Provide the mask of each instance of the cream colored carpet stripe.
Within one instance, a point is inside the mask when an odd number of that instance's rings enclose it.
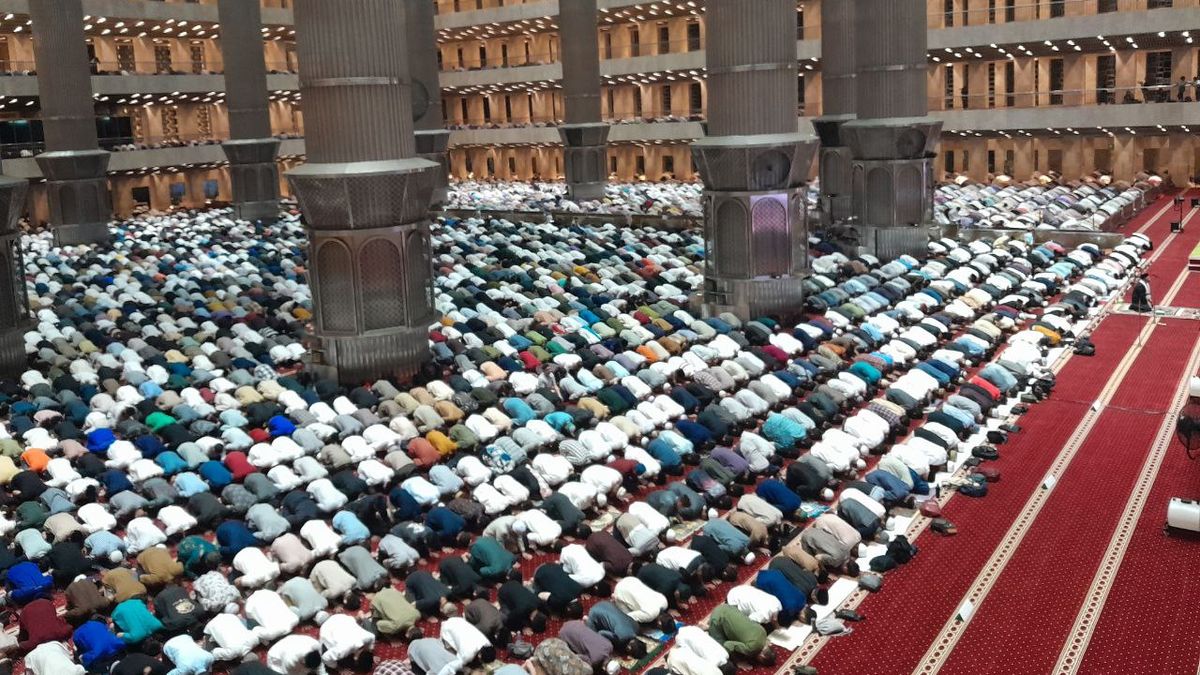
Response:
[[[813,634],[789,658],[777,672],[784,673],[796,664],[808,664],[831,638]],[[1085,332],[1091,333],[1122,298],[1132,284],[1133,279],[1132,274],[1129,280],[1115,293],[1090,322]],[[932,520],[917,513],[905,533],[909,541],[914,541],[916,537],[927,529]],[[838,609],[855,609],[871,594],[867,591],[859,589],[853,593],[840,605]],[[1056,373],[1062,370],[1074,355],[1072,350],[1066,349],[1049,368]],[[1168,204],[1161,209],[1136,232],[1142,232],[1147,229],[1163,215],[1172,205]],[[1172,233],[1148,260],[1147,264],[1156,259],[1175,234]],[[955,491],[946,491],[937,501],[944,508],[953,495]],[[969,470],[960,470],[955,476],[965,476]],[[1189,212],[1188,218],[1200,213],[1200,209]]]
[[[977,577],[958,607],[969,601],[977,609],[988,594],[1049,497],[1051,490],[1037,489],[1030,497],[1025,506]],[[1142,330],[1121,361],[1098,398],[1099,405],[1091,406],[1074,431],[1069,441],[1056,458],[1048,473],[1060,477],[1089,434],[1103,410],[1123,380],[1142,349],[1146,340],[1158,324],[1152,319]],[[951,616],[914,671],[918,675],[932,675],[938,672],[970,621],[959,621],[956,616]],[[1188,274],[1187,268],[1181,270],[1164,299],[1164,304],[1169,304],[1182,286]],[[1171,234],[1157,250],[1151,261],[1159,257],[1175,234]]]
[[[1187,397],[1189,379],[1200,365],[1200,339],[1194,346],[1187,366],[1176,386],[1176,392],[1170,413],[1163,418],[1154,443],[1146,459],[1134,488],[1130,495],[1105,553],[1096,572],[1087,597],[1066,640],[1054,671],[1058,675],[1074,675],[1078,670],[1122,561],[1173,436],[1176,419]]]

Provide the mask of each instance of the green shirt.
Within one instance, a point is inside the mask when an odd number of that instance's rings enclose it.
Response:
[[[767,634],[764,627],[751,619],[735,607],[727,604],[722,604],[712,611],[709,624],[709,634],[716,640],[730,653],[751,656],[762,652],[767,643]]]

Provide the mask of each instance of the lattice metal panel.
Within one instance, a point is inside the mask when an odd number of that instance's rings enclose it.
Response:
[[[750,190],[772,190],[784,188],[791,172],[792,164],[792,158],[787,154],[778,150],[766,150],[758,152],[753,160]]]
[[[406,280],[405,295],[410,325],[426,319],[432,314],[433,295],[432,278],[432,266],[428,234],[416,230],[407,236],[405,244],[405,254],[406,262],[404,273]]]
[[[340,180],[316,179],[292,179],[293,186],[308,225],[315,227],[336,227],[343,228],[351,225],[347,222],[350,211],[350,203],[345,182]]]
[[[791,244],[787,211],[783,203],[774,197],[759,198],[752,208],[754,266],[754,276],[782,276],[788,274],[790,270]]]
[[[8,327],[17,325],[25,317],[21,317],[20,304],[17,300],[15,290],[11,285],[16,281],[13,267],[7,251],[0,252],[0,326]],[[22,279],[18,288],[23,291],[25,286]]]
[[[401,254],[394,243],[382,238],[376,238],[365,242],[359,254],[359,271],[363,302],[365,330],[374,330],[405,325],[404,283]]]
[[[896,178],[896,216],[898,225],[919,224],[923,222],[924,187],[920,166],[911,165],[898,168]]]
[[[865,210],[866,224],[875,225],[891,225],[892,221],[894,205],[893,201],[894,197],[891,172],[884,168],[879,167],[868,170],[866,177]]]
[[[350,250],[339,241],[327,241],[320,244],[317,254],[316,274],[318,282],[319,306],[322,328],[327,331],[351,332],[356,330],[356,307],[357,301],[354,290],[354,271]]]
[[[716,212],[715,231],[715,266],[719,274],[723,276],[742,278],[748,277],[750,272],[749,215],[744,204],[736,199],[729,199],[718,205]]]

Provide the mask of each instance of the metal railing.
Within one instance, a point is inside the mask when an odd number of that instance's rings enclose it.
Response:
[[[956,95],[932,96],[927,100],[930,111],[973,110],[1012,108],[1031,108],[1053,106],[1073,106],[1185,102],[1194,102],[1200,99],[1200,89],[1193,80],[1182,83],[1142,85],[1134,87],[1119,87],[1008,92],[1002,91],[970,94],[961,92]]]
[[[929,11],[927,19],[928,28],[935,29],[999,24],[1091,15],[1098,13],[1127,13],[1167,7],[1177,8],[1200,7],[1200,0],[1172,0],[1165,2],[1154,0],[1141,0],[1132,7],[1120,8],[1117,1],[1091,0],[995,0],[994,6],[963,8],[964,3],[960,0],[954,4],[955,11]]]
[[[522,44],[514,45],[507,56],[489,47],[485,58],[480,58],[478,51],[479,42],[469,41],[456,46],[448,45],[448,52],[456,57],[442,60],[441,72],[454,72],[475,71],[554,64],[559,62],[559,50],[524,53]],[[599,49],[600,59],[609,60],[671,54],[681,54],[703,51],[704,44],[702,39],[686,39],[663,42],[656,41],[634,44],[615,42],[610,49],[602,40]],[[458,47],[463,50],[462,60],[456,58]]]
[[[167,62],[147,61],[93,60],[90,67],[93,75],[112,75],[116,76],[131,75],[223,75],[223,70],[212,69],[205,63],[196,63],[185,60]]]

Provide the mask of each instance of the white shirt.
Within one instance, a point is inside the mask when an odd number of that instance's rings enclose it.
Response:
[[[741,611],[754,621],[761,624],[773,623],[775,619],[782,610],[782,605],[778,598],[760,589],[746,585],[739,585],[730,589],[727,598],[727,602]]]
[[[614,587],[612,598],[614,603],[623,611],[636,621],[640,623],[646,623],[657,619],[668,606],[668,601],[666,597],[650,588],[634,576],[622,578]]]
[[[474,660],[481,650],[491,645],[486,636],[477,628],[464,618],[458,616],[445,619],[442,623],[440,631],[440,637],[449,649],[455,653],[465,664]]]
[[[281,638],[291,632],[299,622],[299,618],[289,607],[280,595],[272,590],[257,590],[246,599],[244,606],[244,611],[247,618],[258,624],[254,630],[262,642],[267,642]],[[312,639],[313,645],[317,642]]]
[[[243,656],[251,651],[259,642],[258,637],[242,621],[236,614],[221,613],[211,619],[205,627],[204,633],[215,641],[220,646],[211,652],[216,660],[232,660]]]
[[[135,555],[146,549],[167,542],[167,536],[154,523],[149,517],[138,517],[130,521],[126,527],[125,542],[130,553]]]
[[[37,646],[25,656],[24,663],[26,670],[34,675],[82,675],[86,672],[84,668],[76,663],[67,647],[61,642],[47,642]]]
[[[78,509],[77,515],[88,534],[103,530],[114,530],[118,524],[116,518],[110,513],[105,505],[94,502],[89,502]]]
[[[327,557],[337,552],[341,543],[341,536],[334,531],[325,520],[310,520],[303,525],[300,530],[300,535],[307,543],[316,558]]]
[[[581,482],[592,487],[599,494],[607,494],[617,489],[622,483],[622,476],[620,472],[608,466],[596,464],[583,469],[580,475]]]
[[[584,546],[577,544],[572,544],[563,548],[560,557],[560,562],[567,573],[571,578],[585,588],[592,588],[606,577],[606,571],[602,564],[598,562],[589,554]]]
[[[268,558],[261,549],[254,547],[245,547],[233,557],[232,566],[243,575],[237,579],[243,587],[257,588],[262,586],[278,577],[280,573],[280,567],[278,563]]]
[[[663,549],[656,555],[656,563],[666,568],[678,571],[686,569],[696,559],[702,557],[698,551],[692,549],[679,546],[672,546]]]
[[[338,491],[331,481],[325,478],[320,478],[309,484],[306,490],[313,498],[321,510],[328,512],[336,511],[346,504],[347,498],[345,494]]]
[[[645,502],[638,501],[629,505],[628,512],[629,513],[639,518],[646,527],[657,536],[670,527],[670,522],[668,518]]]
[[[163,507],[157,514],[157,519],[164,525],[166,534],[171,537],[179,533],[186,532],[197,525],[197,520],[184,508],[178,505],[173,504]]]
[[[717,669],[729,661],[729,654],[719,642],[710,636],[708,632],[696,626],[685,626],[680,628],[675,637],[676,645],[687,649]]]
[[[407,492],[422,506],[431,506],[439,501],[441,497],[439,488],[421,476],[414,476],[404,480],[401,484],[401,488]]]
[[[575,507],[583,511],[587,510],[596,502],[597,490],[595,487],[580,481],[569,481],[559,486],[558,491],[568,498]]]
[[[370,486],[379,486],[386,485],[391,482],[395,475],[395,471],[386,465],[376,459],[371,458],[363,461],[358,464],[356,471],[358,476]]]
[[[531,509],[522,512],[516,516],[517,520],[525,525],[527,529],[527,536],[530,542],[540,546],[549,546],[562,536],[562,527],[544,512],[536,509]]]
[[[375,638],[373,634],[362,628],[354,618],[346,614],[333,614],[320,627],[319,636],[320,642],[324,649],[324,658],[326,665],[333,667],[342,659],[363,648],[368,648],[374,644]]]
[[[524,485],[508,474],[502,474],[494,479],[492,486],[512,505],[523,503],[530,498],[529,490]]]
[[[484,510],[487,515],[494,515],[502,512],[513,504],[511,500],[492,485],[486,482],[476,486],[472,492],[472,498],[483,506]]]
[[[46,469],[50,476],[50,480],[46,482],[53,487],[57,487],[61,488],[74,480],[81,478],[81,476],[73,467],[70,460],[64,457],[57,457],[49,460]]]
[[[530,462],[531,470],[549,485],[556,486],[566,481],[573,471],[571,463],[563,456],[547,453],[540,453]]]
[[[311,672],[304,663],[304,658],[311,652],[320,652],[321,646],[317,639],[302,634],[287,635],[271,646],[267,654],[267,666],[273,671],[287,675],[307,675]],[[325,671],[322,663],[313,675],[323,675]]]
[[[456,472],[469,486],[478,486],[491,479],[492,473],[478,458],[472,455],[465,455],[458,462],[455,467]]]

